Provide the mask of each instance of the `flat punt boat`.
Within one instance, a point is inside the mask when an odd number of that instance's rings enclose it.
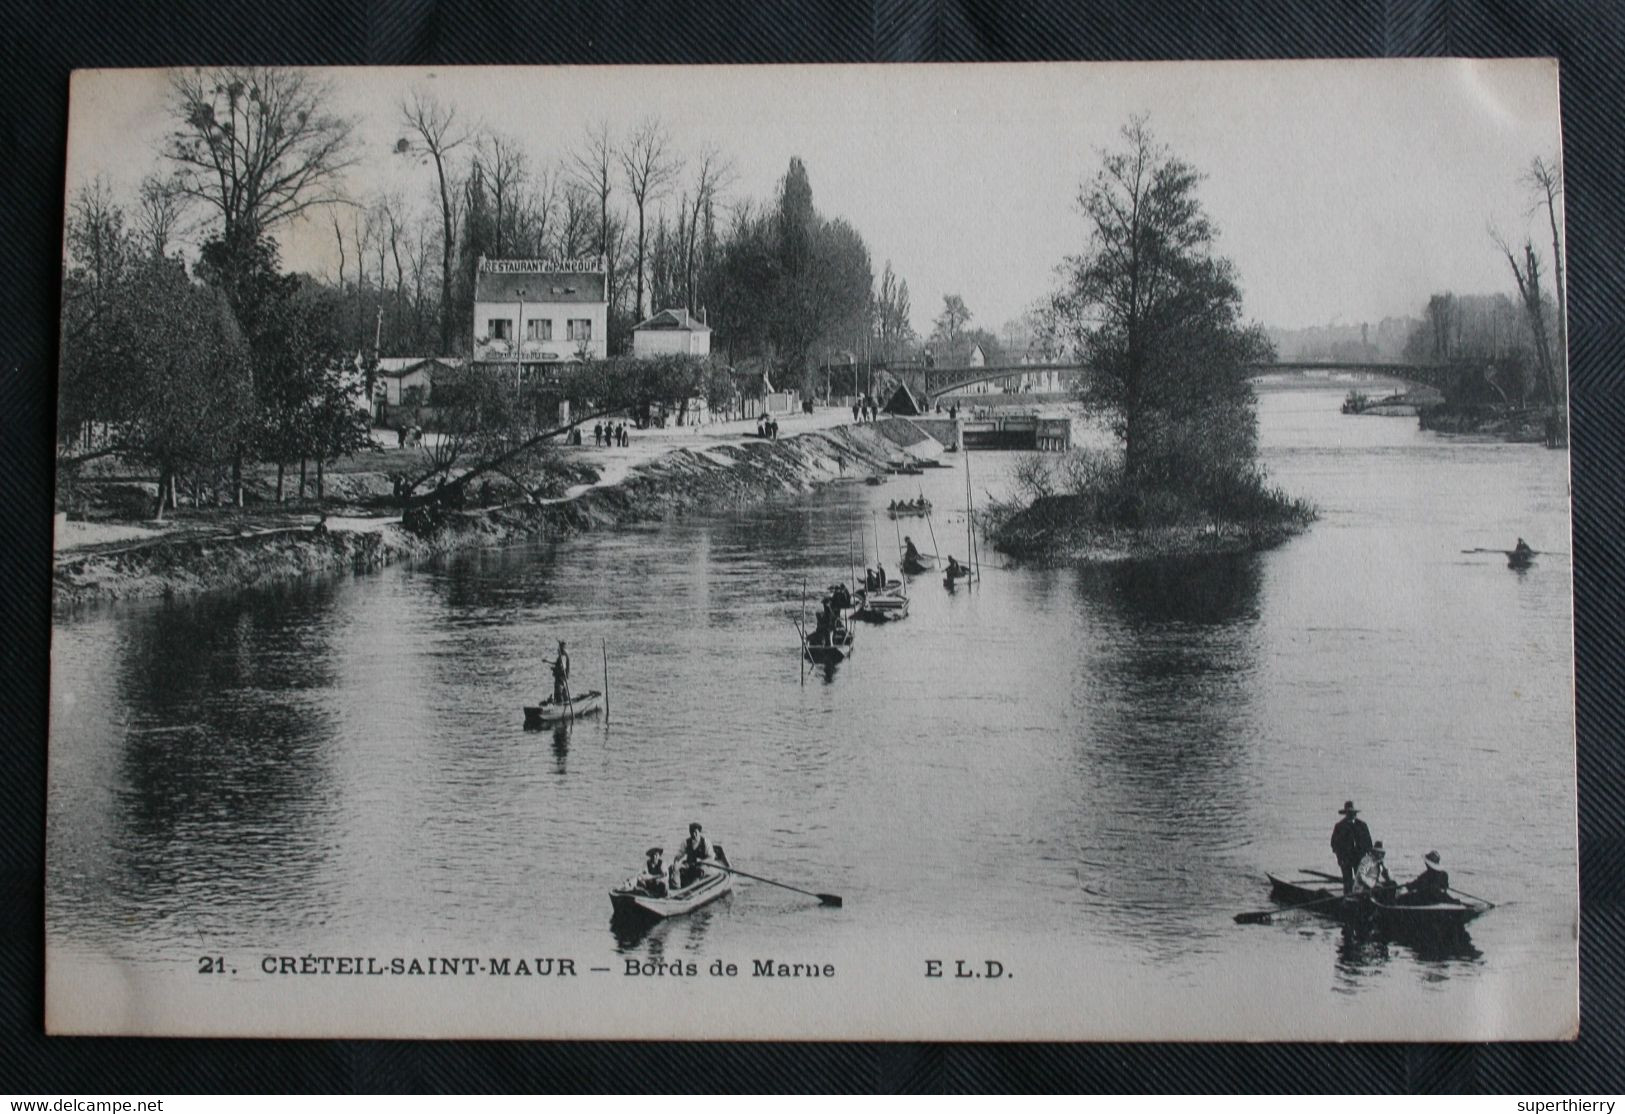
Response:
[[[868,594],[860,593],[857,599],[857,606],[853,613],[854,617],[869,622],[888,622],[906,618],[908,614],[909,600],[906,596],[883,593]]]
[[[660,919],[687,914],[721,897],[733,889],[734,875],[728,871],[707,867],[705,873],[690,885],[657,897],[628,884],[612,889],[610,893],[614,916]],[[720,844],[714,846],[715,857],[723,866],[729,863]]]
[[[888,517],[895,519],[914,517],[924,517],[932,511],[932,504],[927,500],[907,501],[893,504],[888,507]]]
[[[926,572],[931,569],[930,559],[923,556],[916,558],[905,557],[901,561],[902,572],[909,575],[918,575]]]
[[[603,694],[598,690],[590,690],[563,704],[557,703],[550,698],[538,705],[524,706],[525,726],[530,727],[539,727],[574,719],[596,712],[602,706]]]
[[[1488,903],[1468,900],[1426,904],[1409,904],[1402,900],[1382,899],[1369,895],[1343,895],[1341,884],[1312,880],[1286,880],[1267,873],[1271,886],[1271,897],[1289,907],[1299,907],[1350,924],[1371,925],[1393,934],[1442,936],[1461,930],[1467,923],[1492,907]]]
[[[804,643],[804,652],[808,661],[818,665],[824,665],[840,663],[850,656],[855,647],[855,634],[848,628],[839,633],[830,643],[814,643],[809,640]]]

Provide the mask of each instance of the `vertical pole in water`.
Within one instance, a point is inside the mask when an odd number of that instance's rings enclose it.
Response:
[[[968,445],[960,449],[964,455],[967,492],[967,507],[966,511],[967,533],[967,580],[975,567],[974,546],[972,535],[972,494]]]
[[[801,632],[801,651],[800,658],[801,684],[805,684],[805,667],[809,655],[805,633],[806,578],[804,576],[801,609],[801,621],[797,629]]]
[[[609,678],[607,662],[607,641],[601,640],[601,644],[603,655],[604,679],[605,723],[608,724],[610,720],[610,701]]]

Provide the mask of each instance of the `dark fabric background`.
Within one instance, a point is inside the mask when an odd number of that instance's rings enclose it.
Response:
[[[1620,733],[1625,595],[1617,553],[1625,504],[1621,299],[1625,182],[1625,6],[1552,0],[1258,0],[972,3],[967,0],[743,0],[688,4],[622,1],[436,3],[431,0],[64,0],[6,0],[0,102],[0,279],[0,481],[7,496],[0,518],[0,689],[5,707],[0,802],[0,1093],[613,1090],[973,1091],[1055,1090],[1619,1092],[1625,1079],[1621,995],[1625,932]],[[346,64],[784,62],[1535,55],[1561,58],[1569,237],[1581,855],[1583,1024],[1579,1042],[1553,1045],[1377,1046],[879,1045],[306,1042],[44,1039],[42,898],[54,363],[68,73],[71,68],[216,63]]]

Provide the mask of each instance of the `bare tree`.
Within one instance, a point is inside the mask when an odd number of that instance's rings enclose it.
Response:
[[[560,254],[568,258],[577,255],[589,238],[592,200],[586,191],[574,182],[570,182],[561,189],[559,222],[557,236]]]
[[[442,102],[430,92],[415,91],[401,105],[403,123],[416,137],[416,145],[411,138],[403,137],[396,144],[395,153],[408,154],[417,149],[434,164],[437,176],[442,220],[442,256],[439,334],[441,355],[451,352],[451,326],[454,237],[454,204],[448,174],[448,162],[452,152],[470,139],[470,130],[457,119],[456,107]]]
[[[606,266],[606,299],[612,314],[616,303],[616,284],[615,267],[609,263],[612,238],[616,235],[611,228],[609,201],[613,188],[613,176],[617,156],[615,142],[606,119],[588,128],[579,146],[570,153],[567,171],[583,191],[597,200],[598,216],[596,235],[598,253]]]
[[[506,255],[510,246],[511,233],[517,224],[521,188],[528,177],[525,154],[514,139],[492,132],[477,139],[475,158],[480,167],[494,207],[494,250],[498,257]]]
[[[687,224],[682,243],[686,308],[691,315],[698,309],[695,278],[695,261],[702,216],[713,206],[721,190],[732,181],[734,171],[733,164],[722,156],[717,148],[709,145],[702,149],[697,161],[694,190],[687,214]]]
[[[640,317],[645,313],[644,300],[647,240],[646,229],[646,216],[649,203],[661,196],[681,170],[682,162],[671,150],[670,136],[664,124],[657,117],[649,117],[637,125],[620,154],[621,167],[637,213],[636,252],[636,300],[633,316]]]
[[[1522,246],[1523,264],[1521,268],[1515,251],[1500,234],[1492,230],[1492,237],[1507,260],[1514,275],[1534,342],[1537,359],[1544,379],[1548,404],[1555,407],[1562,398],[1546,329],[1544,300],[1540,288],[1540,262],[1531,240],[1526,239]]]
[[[139,188],[137,218],[138,231],[156,257],[166,255],[172,238],[179,234],[188,199],[174,180],[154,175],[149,175],[143,178]]]
[[[1550,163],[1538,156],[1533,159],[1524,180],[1537,193],[1536,208],[1544,206],[1548,217],[1554,254],[1553,275],[1556,293],[1556,325],[1558,354],[1565,377],[1567,372],[1566,309],[1565,260],[1558,216],[1556,210],[1564,191],[1563,172],[1556,157]]]
[[[533,177],[534,188],[531,199],[531,217],[530,226],[534,255],[539,257],[547,255],[547,240],[552,219],[559,205],[563,185],[560,172],[552,166],[543,166]]]
[[[328,210],[335,234],[338,252],[338,264],[337,285],[342,290],[345,283],[346,257],[344,236],[338,213],[338,209],[336,206]]]
[[[181,195],[200,201],[218,213],[223,223],[223,241],[233,250],[240,250],[274,227],[312,208],[340,199],[344,172],[353,164],[353,121],[323,110],[331,95],[330,86],[303,70],[251,67],[178,72],[171,78],[172,112],[178,125],[167,143],[166,156],[176,165],[175,188]]]

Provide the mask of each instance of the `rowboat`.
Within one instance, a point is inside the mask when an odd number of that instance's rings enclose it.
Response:
[[[721,897],[732,890],[734,876],[727,871],[708,867],[704,874],[690,885],[657,897],[638,889],[631,880],[610,891],[614,916],[660,919],[687,914]],[[725,866],[729,863],[719,843],[713,846],[715,858]]]
[[[550,698],[537,705],[523,707],[526,727],[540,727],[581,717],[597,711],[602,706],[603,694],[597,690],[590,690],[563,704],[557,703]]]
[[[856,607],[853,613],[854,617],[871,622],[885,622],[908,617],[909,598],[901,592],[901,581],[888,581],[886,590],[872,592],[861,589],[856,596]]]
[[[901,559],[901,570],[908,575],[918,575],[931,570],[930,558],[924,556],[910,557],[906,555]]]
[[[885,483],[887,478],[884,474],[879,475],[872,475],[865,478],[865,483],[870,486],[879,486]]]
[[[932,509],[930,501],[923,499],[917,501],[906,501],[888,506],[888,514],[892,519],[911,517],[922,517],[928,515]]]
[[[850,656],[855,647],[855,634],[848,628],[838,632],[829,643],[816,644],[809,640],[804,642],[804,653],[808,661],[820,665],[835,664],[843,661]]]
[[[1271,897],[1290,907],[1299,907],[1349,924],[1371,926],[1393,935],[1442,936],[1459,931],[1469,922],[1493,906],[1477,899],[1425,904],[1409,904],[1397,898],[1382,899],[1369,894],[1344,895],[1341,883],[1316,880],[1287,880],[1266,873],[1271,885]]]

